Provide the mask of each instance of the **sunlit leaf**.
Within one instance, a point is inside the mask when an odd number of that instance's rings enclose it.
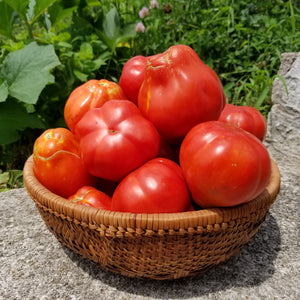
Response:
[[[0,69],[0,75],[2,79],[7,81],[9,94],[23,102],[34,104],[36,103],[41,92],[47,83],[54,82],[54,77],[49,71],[60,64],[54,50],[53,45],[39,46],[34,41],[22,49],[8,54],[3,63]]]

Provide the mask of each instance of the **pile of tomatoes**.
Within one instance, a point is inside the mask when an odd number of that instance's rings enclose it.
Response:
[[[197,54],[190,47],[183,45],[171,46],[167,51],[148,57],[136,56],[127,61],[124,67],[118,84],[104,79],[88,81],[74,90],[66,101],[64,112],[65,121],[69,129],[57,128],[46,130],[35,142],[33,152],[34,172],[38,180],[51,191],[69,200],[81,204],[114,211],[138,213],[168,213],[188,211],[201,208],[233,206],[250,201],[259,195],[265,188],[269,181],[271,170],[270,157],[263,143],[266,132],[266,120],[258,110],[252,107],[227,105],[221,82],[215,72],[201,61]]]

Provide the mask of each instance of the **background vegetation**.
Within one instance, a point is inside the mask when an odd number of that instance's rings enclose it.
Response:
[[[256,106],[266,117],[271,105],[271,88],[280,64],[280,54],[284,52],[300,52],[300,1],[267,0],[263,1],[251,0],[223,0],[209,1],[193,0],[189,1],[179,0],[144,1],[140,0],[125,1],[121,0],[0,0],[0,190],[22,185],[22,170],[25,160],[32,152],[33,142],[46,128],[64,126],[63,107],[68,96],[75,87],[92,78],[103,78],[118,82],[124,63],[132,56],[141,54],[146,56],[162,52],[174,44],[185,44],[191,46],[198,54],[202,60],[216,71],[222,81],[228,101],[235,104]]]

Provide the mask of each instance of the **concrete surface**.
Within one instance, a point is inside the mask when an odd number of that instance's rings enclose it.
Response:
[[[299,158],[300,148],[299,144],[300,108],[300,54],[291,53],[282,55],[282,63],[279,74],[285,78],[289,93],[287,97],[282,81],[275,79],[273,93],[274,105],[269,117],[266,145],[281,170],[282,180],[281,191],[270,211],[266,220],[257,234],[239,254],[204,274],[172,281],[159,281],[132,279],[103,270],[62,246],[47,229],[32,201],[26,193],[25,189],[17,189],[0,193],[0,299],[115,299],[254,299],[300,299],[299,202],[300,162]]]

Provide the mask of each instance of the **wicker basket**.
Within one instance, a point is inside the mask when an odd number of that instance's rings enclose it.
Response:
[[[160,214],[139,214],[112,212],[79,205],[68,201],[61,197],[52,193],[39,183],[33,172],[33,160],[30,156],[24,167],[24,182],[28,193],[35,203],[48,228],[62,244],[106,269],[131,277],[149,278],[162,280],[179,278],[193,275],[203,272],[228,259],[235,254],[255,235],[265,218],[270,207],[275,200],[280,188],[280,175],[277,165],[272,160],[272,171],[270,183],[261,195],[249,203],[230,208],[205,209],[191,212]]]

